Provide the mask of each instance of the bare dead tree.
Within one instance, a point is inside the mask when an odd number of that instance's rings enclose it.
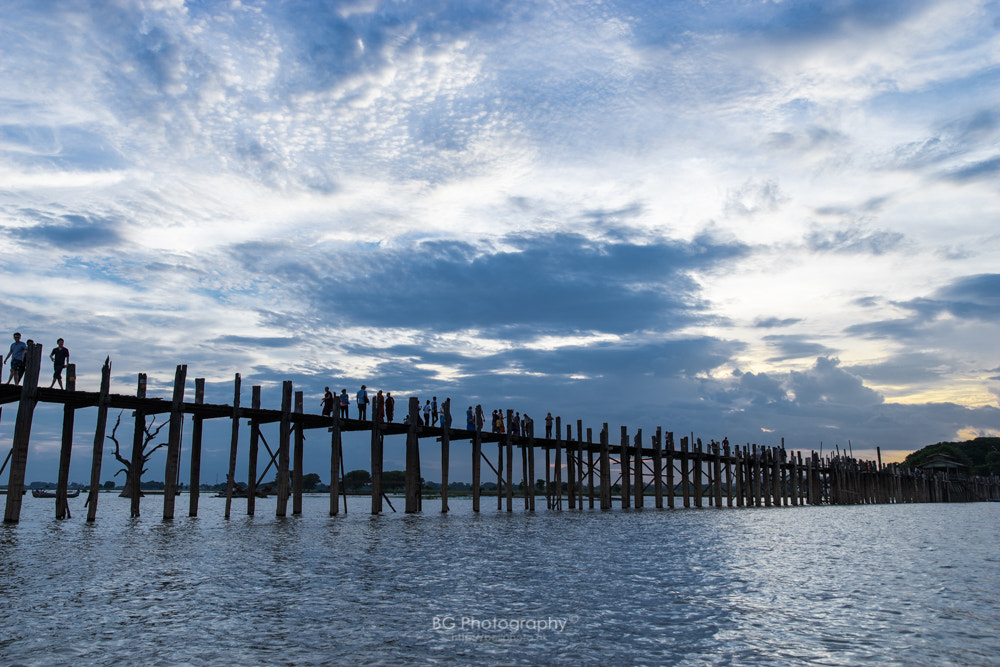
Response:
[[[155,414],[149,423],[143,423],[143,429],[144,433],[140,456],[135,460],[125,458],[121,453],[120,444],[117,438],[117,430],[121,422],[122,410],[119,414],[111,434],[107,438],[113,441],[115,445],[114,456],[124,467],[116,472],[114,476],[125,472],[125,480],[124,487],[119,497],[132,497],[132,480],[137,478],[141,481],[142,475],[147,472],[146,463],[155,451],[167,445],[166,441],[153,445],[150,449],[150,444],[157,438],[160,430],[170,422],[165,421],[157,425]]]

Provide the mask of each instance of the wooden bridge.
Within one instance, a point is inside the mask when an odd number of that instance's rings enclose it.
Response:
[[[1000,477],[963,477],[907,469],[878,461],[786,451],[784,447],[731,446],[685,436],[675,443],[674,434],[657,426],[645,446],[641,428],[632,435],[622,425],[618,444],[611,444],[608,423],[604,423],[597,437],[578,420],[574,426],[556,417],[553,438],[511,434],[512,411],[508,409],[506,433],[451,428],[450,398],[443,403],[442,426],[420,425],[418,398],[409,398],[407,423],[382,422],[377,408],[368,420],[321,416],[303,411],[303,391],[294,392],[291,381],[283,381],[281,409],[261,408],[261,386],[252,387],[250,407],[241,406],[241,376],[236,373],[232,405],[204,403],[204,378],[195,379],[194,402],[185,401],[187,366],[177,366],[170,399],[146,396],[146,374],[139,374],[136,395],[110,394],[111,360],[105,360],[99,392],[77,391],[74,364],[68,365],[66,390],[38,387],[43,347],[34,343],[25,354],[26,367],[21,386],[0,385],[0,404],[17,403],[4,522],[19,522],[33,414],[38,402],[64,405],[55,518],[69,518],[67,491],[76,409],[97,406],[87,521],[96,520],[109,409],[131,410],[134,416],[132,462],[141,461],[148,415],[169,415],[162,518],[174,518],[184,417],[191,415],[189,516],[198,515],[203,421],[226,418],[232,423],[225,514],[229,518],[236,487],[241,419],[249,420],[247,514],[254,514],[257,485],[272,465],[277,467],[276,516],[286,516],[289,497],[294,515],[302,513],[302,465],[305,430],[324,429],[330,434],[331,471],[330,516],[340,512],[343,483],[342,432],[371,432],[371,512],[383,512],[383,445],[385,436],[406,435],[405,512],[421,512],[420,439],[440,440],[442,512],[447,512],[451,442],[471,442],[473,511],[480,511],[483,461],[497,480],[497,510],[513,511],[515,450],[519,451],[524,510],[535,511],[535,454],[544,454],[545,503],[548,509],[612,508],[614,486],[622,508],[641,508],[650,500],[655,508],[774,506],[836,504],[973,501],[1000,497]],[[141,473],[129,475],[133,517],[139,515]],[[273,450],[263,437],[260,425],[279,423],[279,441]],[[263,474],[257,474],[260,443],[271,457]],[[496,459],[486,451],[495,445]]]

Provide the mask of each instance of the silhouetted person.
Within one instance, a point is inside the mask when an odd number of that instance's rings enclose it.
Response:
[[[21,341],[21,335],[18,331],[13,334],[14,341],[11,345],[8,353],[4,359],[4,361],[10,360],[10,372],[7,383],[13,382],[18,385],[24,372],[24,355],[27,349],[27,345]]]
[[[339,395],[339,406],[340,418],[345,419],[349,419],[348,407],[349,409],[349,396],[345,387]]]
[[[58,382],[60,389],[64,389],[62,378],[62,372],[66,365],[70,356],[69,349],[64,347],[64,339],[60,338],[57,341],[57,346],[50,353],[50,360],[52,360],[54,367],[53,379],[49,388],[51,388]]]
[[[392,422],[394,418],[394,407],[395,401],[390,392],[386,392],[385,405],[386,418],[388,422]]]
[[[367,405],[369,401],[365,385],[362,385],[356,396],[356,400],[359,416],[359,420],[363,421],[367,419]]]

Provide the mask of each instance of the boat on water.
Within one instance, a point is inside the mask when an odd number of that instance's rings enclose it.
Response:
[[[248,498],[248,485],[238,481],[234,486],[232,497],[235,498]],[[267,498],[270,492],[270,485],[263,485],[255,489],[255,497],[260,498]],[[227,496],[226,491],[223,490],[217,493],[215,497],[223,498]]]
[[[32,489],[32,495],[36,498],[56,498],[57,494],[55,490],[47,489]],[[72,490],[68,490],[66,496],[68,498],[77,498],[80,494],[80,489],[74,489]]]

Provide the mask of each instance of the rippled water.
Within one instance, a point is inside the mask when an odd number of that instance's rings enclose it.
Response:
[[[369,516],[367,498],[352,498],[349,514],[329,518],[327,497],[305,498],[304,516],[275,519],[273,500],[258,501],[257,517],[244,516],[245,501],[236,501],[232,520],[222,520],[224,499],[203,498],[200,518],[160,522],[161,499],[145,499],[143,519],[128,519],[128,501],[102,494],[97,523],[86,525],[82,498],[70,501],[74,519],[55,522],[53,500],[25,498],[20,525],[0,527],[0,656],[4,664],[473,664],[669,664],[986,665],[1000,662],[1000,503],[981,504],[613,511],[472,513],[470,499],[451,499],[452,513],[441,516],[437,502],[424,500],[425,514]],[[185,496],[178,503],[178,516],[188,507]]]

